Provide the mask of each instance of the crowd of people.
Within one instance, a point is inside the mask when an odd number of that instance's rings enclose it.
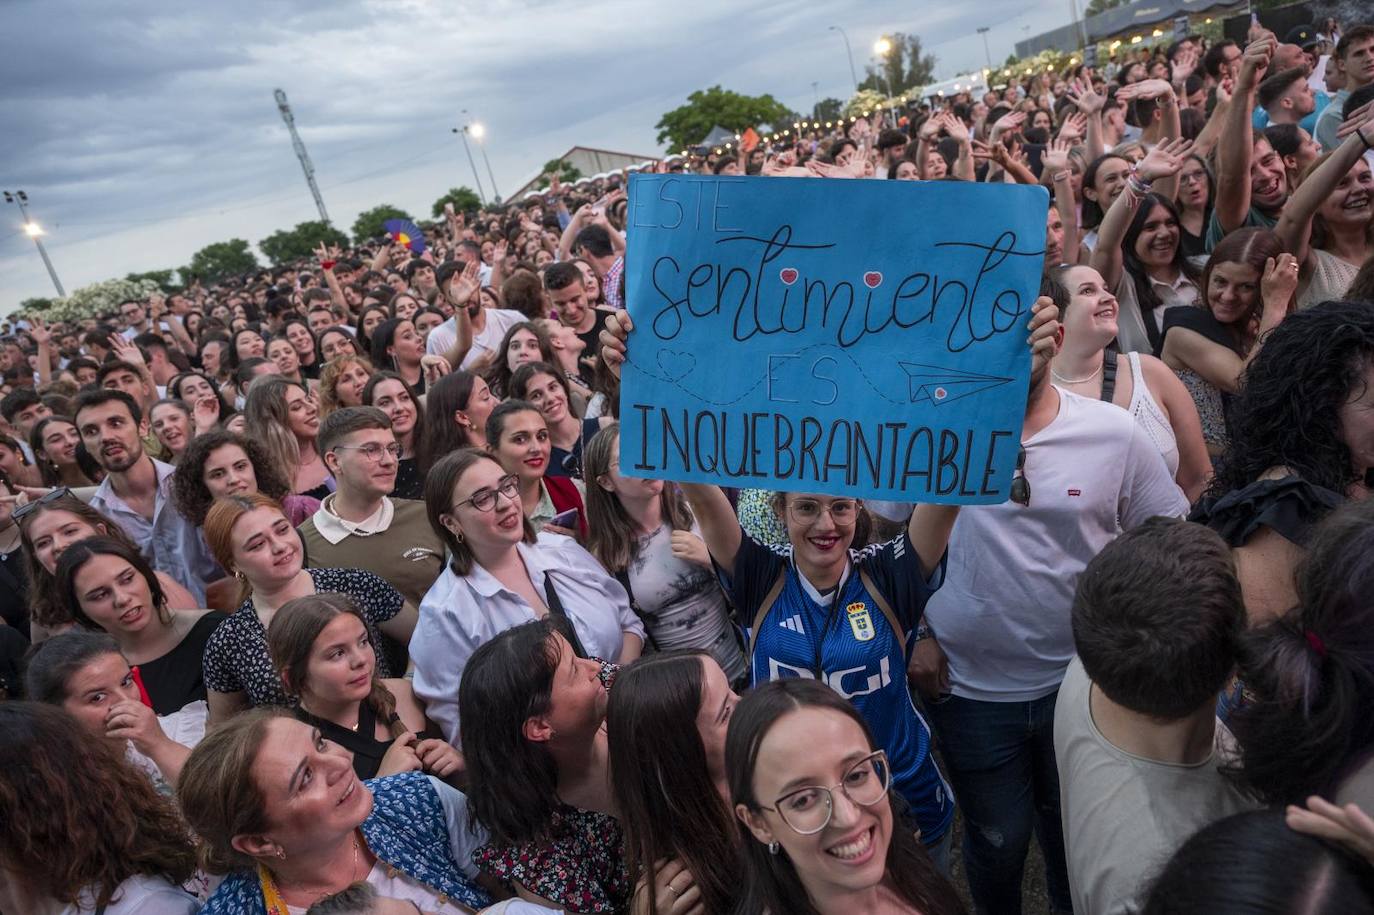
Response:
[[[1278,37],[1256,26],[1245,44],[1189,38],[1131,54],[1102,73],[1082,64],[973,97],[963,94],[737,150],[663,159],[657,170],[745,176],[1043,184],[1051,193],[1040,296],[1023,320],[1032,372],[1009,501],[961,508],[636,478],[620,472],[619,379],[635,323],[625,305],[626,176],[551,187],[521,203],[440,219],[423,254],[384,238],[269,271],[120,304],[118,312],[63,324],[20,315],[0,342],[0,693],[0,914],[116,915],[538,912],[718,915],[1019,913],[1031,838],[1039,843],[1053,913],[1374,913],[1374,465],[1374,24],[1347,23]]]

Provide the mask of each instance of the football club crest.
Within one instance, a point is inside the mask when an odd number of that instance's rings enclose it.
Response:
[[[875,633],[870,615],[864,602],[858,601],[848,605],[846,611],[849,624],[856,640],[861,641],[869,641],[875,637]]]

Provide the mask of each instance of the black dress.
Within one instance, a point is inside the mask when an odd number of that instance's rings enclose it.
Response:
[[[202,615],[183,639],[171,651],[152,661],[137,665],[140,679],[151,701],[154,711],[160,716],[173,714],[191,702],[207,699],[203,671],[203,661],[205,646],[213,632],[229,616],[223,612],[211,611]]]
[[[395,484],[390,496],[394,498],[422,501],[424,480],[419,470],[418,461],[415,457],[399,459]]]
[[[1314,526],[1346,501],[1343,495],[1323,487],[1311,484],[1295,474],[1280,478],[1259,480],[1218,497],[1204,497],[1191,511],[1188,520],[1204,524],[1214,530],[1232,547],[1243,546],[1261,526],[1267,526],[1297,546],[1306,546]]]
[[[370,702],[364,701],[360,703],[357,731],[352,730],[316,716],[299,707],[294,710],[297,717],[302,721],[316,727],[324,738],[342,746],[353,754],[353,768],[360,779],[376,778],[383,758],[394,742],[394,738],[382,741],[375,738],[377,719],[376,711]],[[422,731],[416,738],[421,740],[439,736]],[[398,717],[393,712],[393,721]]]

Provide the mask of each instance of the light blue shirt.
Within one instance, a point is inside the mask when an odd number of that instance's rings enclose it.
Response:
[[[195,598],[198,606],[205,606],[205,583],[224,577],[224,571],[213,558],[199,530],[180,514],[172,503],[172,478],[176,470],[174,466],[152,459],[158,483],[152,521],[128,505],[114,490],[110,475],[103,480],[90,500],[91,506],[116,523],[134,542],[156,571],[164,572],[186,588]]]

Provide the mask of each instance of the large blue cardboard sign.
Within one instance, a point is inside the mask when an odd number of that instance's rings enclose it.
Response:
[[[625,298],[634,323],[621,390],[621,470],[625,475],[916,502],[993,503],[1006,500],[1019,443],[1029,372],[1028,327],[1042,269],[1048,195],[1043,188],[969,183],[661,175],[630,176]]]

